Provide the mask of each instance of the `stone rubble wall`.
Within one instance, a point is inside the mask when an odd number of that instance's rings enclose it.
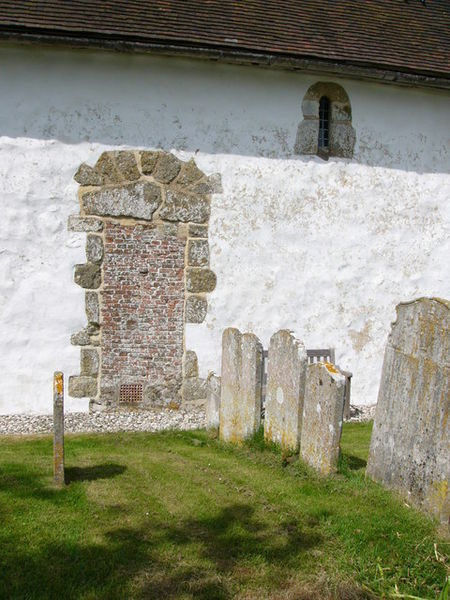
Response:
[[[450,517],[450,497],[449,492],[450,470],[450,425],[449,416],[450,394],[450,302],[434,298],[422,298],[417,300],[397,305],[397,320],[393,325],[386,348],[367,468],[367,474],[374,479],[401,493],[414,503],[422,506],[446,523]]]
[[[206,177],[197,167],[194,161],[183,162],[170,153],[159,151],[118,151],[103,153],[93,168],[83,163],[74,177],[79,184],[80,214],[69,217],[69,230],[86,233],[86,263],[75,266],[74,281],[85,290],[86,328],[72,335],[72,344],[82,346],[80,374],[69,378],[69,395],[76,398],[89,397],[91,410],[111,410],[129,402],[138,408],[196,403],[206,400],[206,382],[198,377],[198,367],[192,353],[185,349],[185,323],[202,323],[207,313],[207,294],[214,290],[217,276],[209,269],[208,227],[211,193],[221,185],[216,176]]]

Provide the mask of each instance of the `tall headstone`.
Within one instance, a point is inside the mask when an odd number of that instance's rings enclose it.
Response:
[[[210,372],[207,378],[207,391],[206,414],[206,421],[207,429],[218,429],[220,422],[220,404],[221,382],[221,378]]]
[[[374,479],[401,493],[445,522],[450,518],[449,482],[450,476],[450,426],[449,415],[450,393],[450,302],[434,298],[423,298],[397,306],[397,320],[392,326],[385,354],[367,469],[367,474]]]
[[[53,426],[54,430],[53,451],[53,463],[54,483],[58,486],[63,486],[65,482],[64,469],[64,381],[62,372],[55,372],[53,380]]]
[[[238,329],[228,328],[223,332],[222,345],[222,359],[219,436],[222,440],[234,443],[241,443],[255,433],[260,426],[261,418],[261,399],[262,357],[263,349],[261,343],[255,335],[249,333],[241,334]]]
[[[281,330],[273,335],[269,343],[264,429],[265,440],[279,443],[284,450],[297,450],[300,443],[307,362],[307,355],[305,347],[301,341],[297,340],[291,332],[286,330]]]
[[[336,471],[339,455],[339,447],[341,435],[344,409],[346,378],[333,364],[322,362],[308,365],[307,369],[300,451],[302,459],[324,476]]]

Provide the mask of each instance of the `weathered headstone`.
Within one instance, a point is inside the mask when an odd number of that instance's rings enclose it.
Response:
[[[367,474],[374,479],[401,493],[445,522],[450,518],[449,482],[450,476],[450,426],[449,415],[450,393],[450,302],[432,298],[423,298],[397,306],[397,320],[392,326],[385,354],[367,469]]]
[[[251,436],[259,428],[261,420],[261,398],[262,356],[263,348],[257,337],[249,333],[241,334],[238,329],[228,328],[223,332],[222,345],[222,361],[219,435],[222,440],[235,443],[240,443]]]
[[[339,446],[342,429],[345,395],[345,376],[339,372],[333,364],[322,362],[308,365],[307,369],[300,451],[302,459],[324,476],[336,471],[339,455]]]
[[[221,378],[210,372],[207,378],[207,391],[206,414],[206,421],[207,429],[218,429],[220,422],[220,405],[221,383]]]
[[[53,455],[53,463],[54,483],[58,486],[63,486],[65,482],[64,473],[64,381],[62,372],[55,372],[53,382],[53,422],[54,432]]]
[[[291,331],[281,330],[274,334],[270,341],[268,356],[268,370],[264,428],[265,440],[279,443],[284,450],[297,450],[300,443],[307,362],[307,354],[303,343],[295,338]]]

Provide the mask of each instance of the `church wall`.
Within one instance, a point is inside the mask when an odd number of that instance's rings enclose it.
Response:
[[[2,83],[0,87],[0,164],[2,215],[0,222],[0,333],[3,346],[0,362],[3,377],[0,392],[0,413],[51,411],[52,371],[62,370],[68,375],[79,373],[79,349],[69,343],[71,335],[85,326],[84,291],[73,283],[74,265],[85,262],[85,234],[67,230],[67,218],[80,212],[74,175],[82,161],[94,165],[103,150],[157,148],[171,151],[183,161],[193,158],[204,173],[221,175],[222,192],[212,194],[209,227],[210,267],[217,276],[216,288],[208,297],[208,311],[202,324],[186,324],[185,349],[197,352],[201,377],[219,369],[221,331],[230,325],[257,334],[266,346],[273,331],[289,327],[309,347],[335,347],[338,365],[353,372],[352,402],[363,404],[376,402],[384,346],[397,303],[424,295],[450,297],[449,244],[450,202],[448,93],[296,73],[169,58],[3,45],[0,50],[2,58]],[[297,131],[302,118],[302,100],[309,87],[317,81],[333,81],[342,85],[349,96],[356,139],[353,158],[326,160],[294,154]],[[88,410],[88,399],[68,399],[68,410]]]

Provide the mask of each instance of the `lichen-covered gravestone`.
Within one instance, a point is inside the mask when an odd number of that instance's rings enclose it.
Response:
[[[246,439],[252,436],[259,427],[261,420],[261,390],[262,368],[262,346],[257,337],[249,333],[241,334],[238,329],[228,328],[223,332],[222,345],[222,361],[219,435],[222,440],[234,443],[241,443]]]
[[[268,371],[264,428],[264,436],[267,441],[279,443],[284,450],[297,450],[300,443],[307,362],[307,354],[303,343],[295,338],[291,331],[281,330],[274,334],[270,340],[268,356]]]
[[[327,475],[336,471],[339,455],[339,445],[341,436],[345,396],[345,376],[337,370],[335,366],[329,363],[316,363],[307,366],[306,382],[300,452],[302,459],[309,464],[322,475]]]
[[[206,413],[206,421],[207,429],[213,429],[217,430],[219,428],[220,420],[220,404],[221,382],[221,378],[217,376],[213,373],[209,373],[206,384],[207,390]]]
[[[450,467],[450,427],[449,418],[450,390],[450,302],[432,298],[422,298],[417,300],[397,305],[397,320],[393,325],[386,349],[367,469],[367,474],[374,479],[401,493],[445,522],[449,521],[450,513],[449,489]]]

